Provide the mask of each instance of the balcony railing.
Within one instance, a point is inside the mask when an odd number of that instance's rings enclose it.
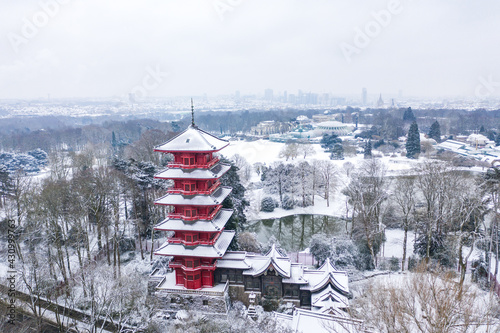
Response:
[[[179,262],[170,262],[169,265],[169,267],[174,268],[180,268],[184,270],[184,271],[191,272],[202,270],[212,270],[212,271],[216,269],[215,264],[213,265],[202,265],[195,267],[188,267],[183,264]]]
[[[205,220],[212,220],[218,212],[221,209],[222,205],[218,205],[212,213],[208,215],[207,214],[199,215],[188,217],[184,215],[181,213],[172,213],[168,214],[169,218],[174,219],[178,218],[186,221]]]
[[[218,181],[212,185],[208,190],[202,190],[186,191],[182,189],[177,189],[173,188],[168,190],[169,193],[173,194],[192,195],[200,194],[207,195],[211,195],[218,187],[221,183]]]
[[[214,158],[208,162],[204,164],[199,164],[187,165],[182,163],[178,163],[172,162],[174,163],[169,163],[168,166],[169,168],[173,168],[192,169],[206,169],[210,168],[214,165],[220,161],[220,158]]]
[[[178,244],[182,244],[186,246],[208,245],[214,245],[217,239],[217,237],[213,240],[203,240],[191,241],[187,241],[183,239],[176,238],[172,238],[168,239],[168,242],[171,243]]]

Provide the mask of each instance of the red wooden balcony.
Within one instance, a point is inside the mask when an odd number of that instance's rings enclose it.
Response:
[[[176,238],[172,238],[168,239],[169,244],[170,243],[177,244],[181,244],[185,246],[189,246],[206,245],[214,245],[214,244],[218,237],[214,238],[216,239],[210,240],[203,240],[191,241],[187,241],[183,239]]]
[[[220,181],[218,181],[212,185],[208,190],[200,190],[190,191],[186,191],[182,189],[169,189],[168,192],[172,194],[192,195],[200,194],[207,195],[211,195],[218,187],[221,184]]]
[[[174,268],[180,268],[185,271],[190,272],[192,272],[202,270],[208,270],[213,271],[216,269],[216,265],[215,264],[211,265],[206,264],[202,264],[196,267],[191,267],[183,266],[185,265],[181,262],[177,262],[173,261],[169,263],[169,267]]]
[[[207,215],[208,214],[202,214],[194,216],[187,217],[181,213],[170,213],[168,214],[169,218],[174,219],[181,219],[185,221],[206,220],[212,220],[219,211],[221,209],[222,205],[218,205],[211,214]]]
[[[203,164],[194,164],[190,165],[179,163],[177,163],[173,162],[168,164],[168,167],[171,168],[193,169],[208,169],[220,161],[220,158],[216,157],[211,160],[210,161]]]

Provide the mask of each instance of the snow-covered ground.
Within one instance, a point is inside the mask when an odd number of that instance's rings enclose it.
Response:
[[[345,158],[344,160],[330,160],[329,154],[324,151],[319,144],[311,144],[315,152],[304,159],[302,155],[288,161],[279,155],[285,144],[261,139],[252,142],[242,141],[230,141],[230,145],[221,151],[222,155],[230,159],[237,154],[241,156],[251,165],[261,163],[268,166],[276,162],[292,163],[297,164],[305,160],[309,162],[313,160],[329,160],[337,167],[337,188],[331,196],[329,206],[327,206],[326,200],[319,196],[315,196],[315,205],[303,208],[299,207],[289,210],[277,208],[272,212],[260,212],[260,202],[265,195],[263,188],[248,186],[260,181],[260,177],[252,167],[252,173],[247,185],[247,198],[251,203],[246,212],[248,221],[277,218],[300,214],[312,214],[345,217],[346,213],[346,197],[340,192],[347,184],[348,178],[344,169],[351,163],[351,168],[359,167],[365,160],[362,154]],[[386,167],[386,175],[393,176],[400,174],[405,171],[409,170],[424,159],[414,160],[399,156],[395,157],[385,156],[373,149],[372,154],[382,156],[377,159]],[[386,258],[402,258],[404,232],[400,229],[386,229],[386,241],[383,245],[381,255]],[[415,234],[409,231],[407,239],[407,257],[413,255],[413,245]],[[479,258],[480,250],[474,249],[469,261]],[[485,168],[477,167],[463,169],[478,172],[484,172]]]

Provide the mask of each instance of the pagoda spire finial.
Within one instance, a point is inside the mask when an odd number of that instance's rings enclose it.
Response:
[[[191,98],[191,106],[192,120],[192,124],[190,124],[194,127],[195,127],[194,116],[194,109],[193,98]]]

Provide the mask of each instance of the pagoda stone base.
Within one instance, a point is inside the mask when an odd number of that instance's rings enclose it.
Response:
[[[197,312],[201,312],[205,314],[212,314],[225,316],[230,306],[230,300],[227,292],[223,295],[208,295],[201,292],[199,293],[177,291],[176,292],[161,290],[156,290],[153,295],[158,301],[158,305],[160,309],[173,315],[178,311],[183,310]]]

